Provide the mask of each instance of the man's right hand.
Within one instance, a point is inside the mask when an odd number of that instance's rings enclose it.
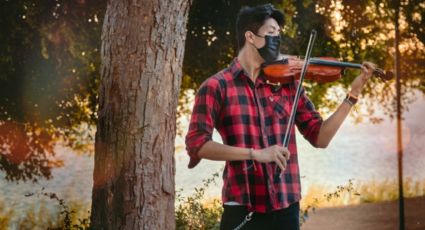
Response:
[[[260,150],[254,150],[253,152],[253,156],[254,160],[255,160],[262,163],[267,163],[274,162],[279,166],[282,171],[284,171],[287,165],[287,162],[290,158],[290,153],[288,149],[284,147],[278,145],[274,145]]]

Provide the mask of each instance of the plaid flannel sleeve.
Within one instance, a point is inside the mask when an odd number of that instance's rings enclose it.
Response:
[[[195,101],[189,125],[189,129],[185,139],[186,148],[187,152],[190,157],[190,161],[188,167],[191,168],[195,167],[201,160],[198,155],[198,151],[204,144],[212,139],[212,135],[221,106],[222,98],[222,92],[219,81],[215,78],[211,77],[204,82],[199,89],[195,97]]]
[[[307,140],[314,146],[317,147],[317,141],[320,129],[322,125],[323,121],[321,116],[315,109],[313,104],[307,96],[305,92],[304,88],[302,88],[297,109],[295,121],[299,131],[304,137]]]

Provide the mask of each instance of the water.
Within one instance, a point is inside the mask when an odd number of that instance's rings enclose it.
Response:
[[[311,185],[319,185],[334,188],[338,185],[345,185],[350,178],[358,182],[397,180],[396,131],[395,121],[385,120],[381,124],[373,125],[368,123],[354,124],[350,118],[342,126],[327,149],[316,149],[312,147],[301,136],[297,135],[300,168],[301,172],[303,193],[306,193]],[[53,180],[42,180],[37,184],[8,182],[3,179],[0,179],[0,200],[8,207],[14,209],[17,214],[24,215],[24,210],[30,207],[38,207],[41,199],[49,203],[51,209],[57,208],[56,203],[47,199],[38,197],[25,197],[25,193],[40,191],[43,186],[47,192],[55,192],[59,197],[64,199],[68,202],[80,202],[90,205],[92,184],[93,156],[78,155],[67,149],[58,147],[58,157],[65,161],[64,167],[53,170]],[[422,150],[425,146],[425,126],[422,119],[425,114],[425,100],[422,98],[410,105],[410,110],[404,114],[405,119],[403,123],[404,143],[404,176],[416,180],[425,180],[425,155]],[[177,149],[176,156],[176,189],[183,188],[183,195],[194,193],[194,188],[201,185],[203,179],[210,178],[214,172],[221,172],[224,163],[204,160],[194,169],[187,169],[188,158],[182,145],[183,138],[179,136],[176,140]],[[212,186],[207,192],[207,196],[219,197],[221,193],[221,176],[217,184]],[[220,140],[216,134],[213,139]]]
[[[25,217],[26,210],[31,209],[36,210],[40,209],[42,205],[51,211],[52,216],[59,208],[58,202],[41,195],[35,195],[27,197],[24,194],[45,192],[52,193],[56,193],[60,199],[64,199],[68,205],[72,203],[82,204],[89,208],[91,203],[91,190],[93,182],[92,176],[94,164],[94,160],[93,156],[76,154],[66,148],[57,147],[56,150],[58,158],[64,161],[64,167],[60,168],[56,168],[52,170],[53,179],[49,180],[42,179],[37,183],[26,183],[22,182],[18,183],[4,180],[4,173],[1,173],[0,186],[0,201],[8,208],[13,209],[14,213],[14,219],[10,222],[15,223],[19,217]],[[10,229],[17,229],[18,227],[12,224]],[[87,210],[80,210],[84,212]]]
[[[349,179],[353,179],[357,182],[366,182],[391,180],[396,181],[398,177],[396,146],[396,120],[385,119],[379,124],[371,124],[367,122],[354,124],[353,119],[348,118],[342,125],[330,144],[326,149],[317,149],[313,147],[297,133],[297,137],[300,171],[302,179],[302,190],[305,195],[310,185],[320,185],[334,190],[335,186],[347,184]],[[422,150],[425,146],[425,126],[422,119],[425,114],[425,100],[421,98],[409,106],[410,110],[404,114],[403,130],[404,156],[404,177],[416,180],[425,180],[425,155]],[[185,152],[177,152],[176,157],[176,186],[184,189],[183,195],[192,194],[193,188],[200,185],[203,179],[210,177],[215,172],[220,172],[224,166],[224,162],[217,162],[202,160],[200,164],[193,169],[187,169],[188,158]],[[221,178],[219,178],[220,183],[209,190],[208,195],[216,197],[221,196]],[[216,133],[212,139],[220,141],[220,137]],[[177,139],[178,144],[184,141]]]

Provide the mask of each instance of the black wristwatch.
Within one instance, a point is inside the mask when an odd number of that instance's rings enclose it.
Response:
[[[349,93],[348,92],[344,100],[345,101],[352,106],[356,104],[358,100],[358,97],[355,96]]]

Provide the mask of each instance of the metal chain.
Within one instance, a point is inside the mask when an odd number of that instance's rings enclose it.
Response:
[[[239,230],[248,222],[252,219],[253,212],[248,213],[245,217],[245,218],[241,224],[240,224],[235,228],[233,229],[235,230]]]

